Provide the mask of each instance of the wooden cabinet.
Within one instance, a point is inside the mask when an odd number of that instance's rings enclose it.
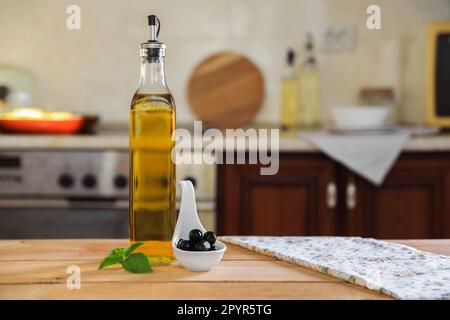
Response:
[[[343,234],[369,236],[387,239],[401,239],[446,238],[450,237],[450,156],[446,154],[404,154],[398,160],[381,186],[377,187],[364,180],[349,173],[347,174],[346,185],[354,183],[359,193],[356,197],[358,202],[353,210],[347,208],[343,221]]]
[[[222,165],[218,167],[218,229],[220,234],[271,235],[321,235],[334,234],[336,225],[335,209],[327,204],[324,196],[329,185],[335,183],[336,164],[318,154],[283,154],[280,160],[279,171],[277,175],[269,176],[260,175],[260,165]]]
[[[278,174],[273,176],[261,176],[258,165],[218,165],[218,230],[220,234],[251,235],[340,235],[373,237],[386,239],[415,238],[450,238],[450,153],[407,153],[402,155],[390,172],[382,186],[377,187],[352,173],[323,155],[312,153],[281,153],[280,158],[280,168]]]

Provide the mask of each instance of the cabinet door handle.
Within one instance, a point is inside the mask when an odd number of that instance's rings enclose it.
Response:
[[[357,202],[357,193],[356,186],[354,182],[350,182],[347,184],[346,193],[346,201],[347,209],[351,210],[355,209]]]
[[[337,200],[337,191],[336,184],[333,182],[329,182],[326,189],[326,203],[328,208],[330,209],[334,209],[336,208]]]

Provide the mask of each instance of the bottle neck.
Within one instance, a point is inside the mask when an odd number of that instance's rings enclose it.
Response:
[[[167,92],[169,91],[166,83],[164,61],[164,57],[142,57],[141,67],[140,86],[140,91],[144,91],[148,93],[156,93]]]

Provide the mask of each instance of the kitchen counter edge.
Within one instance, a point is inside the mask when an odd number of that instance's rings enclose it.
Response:
[[[2,134],[0,137],[0,151],[15,150],[62,150],[66,149],[75,150],[128,150],[129,139],[127,135],[95,135],[77,136],[31,135],[8,135]],[[414,137],[404,146],[404,151],[417,152],[441,152],[450,151],[450,133],[430,136]],[[280,152],[318,152],[318,149],[302,138],[290,138],[280,137]],[[202,145],[197,143],[193,145]]]

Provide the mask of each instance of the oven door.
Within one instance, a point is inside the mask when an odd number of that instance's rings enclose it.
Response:
[[[0,239],[46,239],[90,238],[128,238],[128,200],[73,200],[51,199],[0,199]]]

